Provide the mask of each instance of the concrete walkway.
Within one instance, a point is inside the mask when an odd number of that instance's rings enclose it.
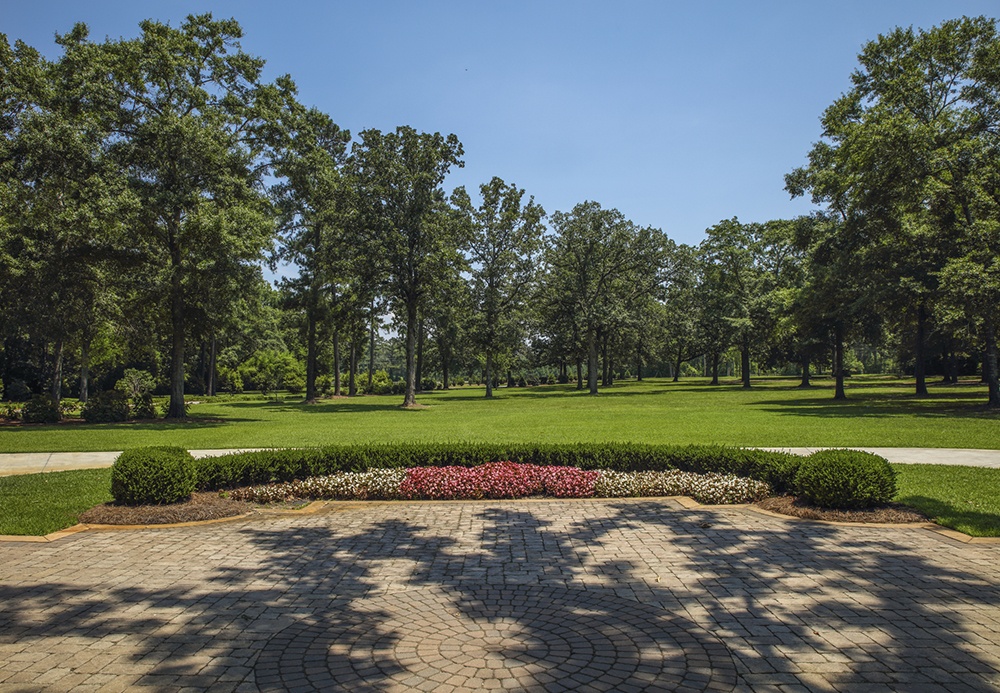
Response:
[[[108,452],[30,453],[0,453],[0,476],[80,469],[110,467],[121,451]],[[891,462],[913,464],[942,464],[1000,468],[1000,450],[957,449],[953,448],[851,448],[869,451],[884,457]],[[197,458],[227,454],[242,451],[234,449],[216,450],[191,450],[192,455]],[[772,450],[781,450],[802,455],[807,455],[822,448],[765,448]]]
[[[761,515],[743,507],[687,509],[672,499],[332,504],[317,515],[254,517],[198,527],[82,532],[53,543],[0,543],[0,692],[49,691],[442,691],[916,691],[948,693],[1000,690],[1000,546],[958,543],[922,529],[823,525]]]

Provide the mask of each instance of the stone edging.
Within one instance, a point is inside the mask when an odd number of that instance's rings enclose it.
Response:
[[[290,516],[311,515],[329,507],[339,505],[339,511],[374,504],[393,503],[386,500],[360,501],[313,501],[298,509],[273,509],[257,510],[230,517],[175,523],[126,525],[100,524],[80,524],[42,536],[10,535],[0,535],[0,543],[49,543],[85,531],[109,531],[195,527],[235,521],[255,516]],[[908,523],[876,523],[821,520],[781,514],[750,504],[710,505],[701,503],[687,496],[655,496],[602,499],[622,501],[672,500],[687,510],[710,509],[739,509],[765,516],[795,523],[808,523],[847,527],[893,528],[902,529],[925,529],[944,538],[967,544],[1000,545],[1000,537],[973,537],[930,522]],[[566,498],[547,498],[517,499],[518,502],[531,501],[539,502],[577,500]],[[445,504],[471,502],[464,500],[440,500],[436,501],[395,501]],[[487,499],[472,502],[491,502]],[[595,500],[589,498],[580,500]]]

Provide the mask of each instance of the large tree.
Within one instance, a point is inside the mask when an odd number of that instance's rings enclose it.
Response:
[[[510,351],[522,340],[526,303],[538,273],[538,257],[542,247],[544,210],[530,198],[524,203],[524,190],[495,177],[488,183],[480,186],[482,203],[475,209],[464,189],[456,190],[453,200],[469,219],[470,232],[467,250],[471,268],[471,294],[474,308],[471,329],[471,336],[479,353],[483,355],[487,398],[492,397],[492,387],[494,358],[498,352]]]
[[[209,14],[189,17],[178,29],[152,20],[141,22],[142,36],[132,39],[73,45],[71,51],[94,84],[100,84],[91,97],[114,109],[113,124],[117,135],[111,142],[111,154],[129,176],[131,187],[139,202],[136,247],[147,259],[144,271],[164,309],[171,337],[169,418],[184,417],[185,343],[191,307],[202,298],[194,291],[200,274],[220,271],[231,263],[258,264],[273,235],[274,227],[264,190],[271,125],[279,121],[295,90],[289,78],[282,78],[274,85],[261,84],[262,60],[244,53],[238,44],[243,32],[236,20],[215,20]]]
[[[576,205],[570,213],[557,212],[551,216],[556,235],[546,253],[548,291],[556,303],[572,313],[579,330],[581,343],[586,345],[588,368],[588,387],[590,394],[598,394],[598,355],[603,336],[610,327],[658,291],[663,279],[667,239],[661,231],[647,227],[637,227],[615,209],[603,210],[598,203],[589,201]]]
[[[794,196],[808,192],[842,219],[837,232],[844,236],[841,245],[856,255],[848,266],[884,278],[874,289],[883,305],[908,315],[913,326],[917,394],[927,392],[924,379],[925,343],[937,299],[957,294],[941,280],[962,277],[970,263],[978,263],[981,273],[991,273],[1000,211],[1000,190],[997,186],[997,154],[1000,135],[1000,47],[995,20],[982,17],[951,20],[929,30],[897,29],[867,44],[860,55],[851,90],[831,105],[823,115],[824,139],[811,150],[808,164],[786,178],[787,188]],[[996,337],[991,315],[980,316],[985,351],[995,350]],[[991,405],[1000,406],[996,372],[987,367]],[[983,297],[966,303],[968,307],[989,305]],[[954,262],[955,271],[945,271]]]
[[[445,199],[441,185],[452,166],[462,166],[463,147],[455,135],[419,133],[412,128],[403,126],[389,133],[369,129],[360,133],[361,140],[352,148],[352,163],[358,186],[360,204],[365,220],[364,226],[371,250],[383,258],[388,279],[386,290],[405,330],[406,388],[403,406],[414,406],[417,386],[415,356],[420,309],[442,262],[447,262],[462,244],[461,229],[443,210]]]
[[[329,116],[317,110],[294,108],[277,152],[274,173],[282,179],[273,189],[275,206],[279,213],[279,240],[274,259],[289,263],[298,269],[298,275],[284,279],[289,297],[304,313],[306,345],[306,402],[315,401],[317,394],[316,385],[320,322],[330,316],[332,305],[340,294],[337,284],[343,282],[354,253],[361,250],[349,233],[352,208],[351,185],[343,170],[350,135],[335,124]]]

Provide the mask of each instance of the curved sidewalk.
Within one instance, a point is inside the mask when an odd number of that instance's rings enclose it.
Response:
[[[120,451],[100,452],[28,453],[0,453],[0,476],[108,467],[112,465]],[[851,449],[864,450],[883,456],[891,462],[909,464],[941,464],[979,467],[1000,468],[1000,450],[944,448],[864,447],[851,447]],[[239,449],[218,449],[214,450],[191,450],[192,455],[197,458],[220,455],[243,451]],[[802,455],[807,455],[824,447],[775,447],[763,449],[784,451]]]

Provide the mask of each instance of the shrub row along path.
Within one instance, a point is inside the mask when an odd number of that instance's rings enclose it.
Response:
[[[82,532],[53,543],[0,543],[0,691],[137,690],[287,691],[291,690],[410,691],[525,691],[852,690],[986,691],[1000,688],[1000,546],[962,543],[916,529],[805,523],[766,516],[742,507],[687,509],[671,498],[457,502],[331,503],[314,515],[257,516],[197,527]]]
[[[110,467],[121,451],[104,452],[50,453],[0,453],[0,476],[80,469]],[[1000,468],[1000,450],[991,450],[947,448],[853,447],[851,449],[868,451],[882,456],[890,462],[912,464],[948,464],[979,467]],[[219,450],[190,450],[195,458],[220,455],[242,451],[234,449]],[[824,448],[768,448],[803,455],[807,455]]]

